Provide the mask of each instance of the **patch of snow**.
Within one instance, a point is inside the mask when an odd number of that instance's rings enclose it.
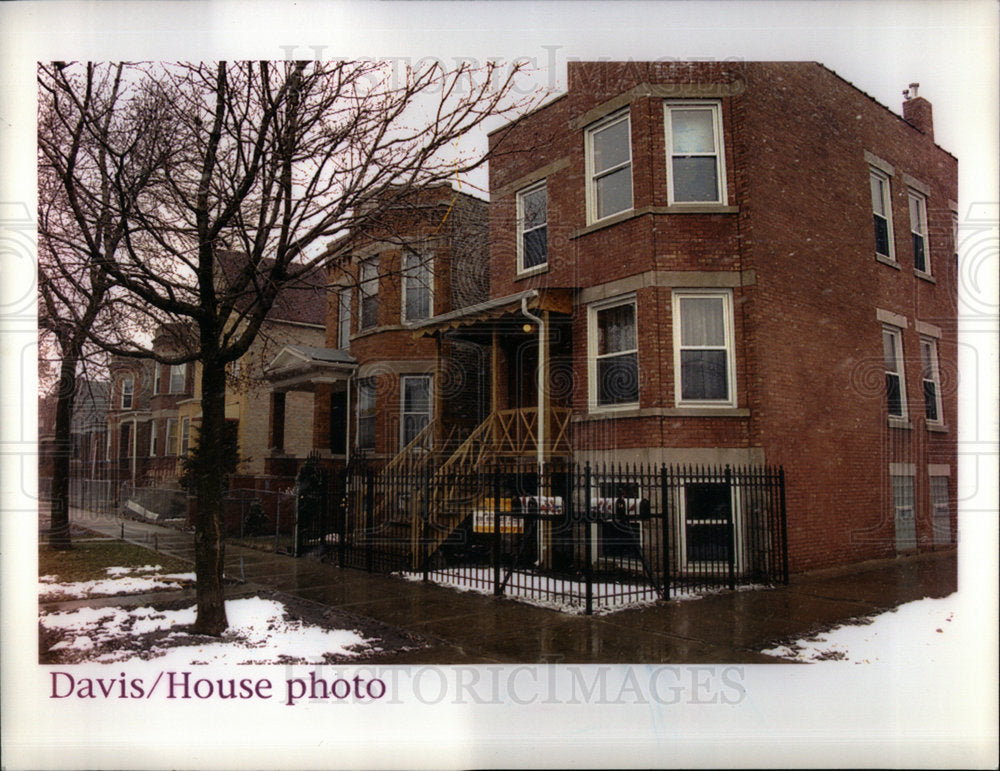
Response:
[[[153,572],[163,570],[162,566],[158,565],[146,565],[139,567],[118,567],[120,566],[106,568],[107,575],[112,576],[119,576],[126,575],[130,573]]]
[[[765,654],[784,659],[811,663],[834,661],[857,663],[890,663],[903,661],[916,665],[929,665],[950,659],[949,646],[942,644],[948,638],[954,639],[960,635],[960,621],[955,617],[956,595],[943,598],[928,598],[904,604],[887,612],[840,625],[828,631],[785,645],[761,651]]]
[[[530,604],[573,614],[584,613],[586,608],[586,582],[525,572],[514,572],[504,588],[504,596]],[[595,614],[601,614],[649,604],[659,599],[659,591],[647,584],[626,584],[594,581],[592,585]],[[462,568],[460,572],[443,571],[430,571],[429,578],[435,583],[461,591],[469,591],[493,595],[493,567]],[[403,572],[402,577],[412,581],[422,580],[422,573]]]
[[[58,576],[44,576],[39,579],[39,594],[41,600],[66,599],[78,599],[95,596],[111,596],[141,593],[157,590],[169,590],[180,589],[195,581],[195,573],[182,573],[160,574],[156,572],[162,570],[161,566],[146,565],[139,568],[112,567],[106,569],[109,578],[78,582],[58,583]],[[135,576],[130,573],[152,573],[152,575]]]
[[[284,604],[259,597],[226,601],[226,611],[230,627],[219,640],[210,640],[179,630],[166,635],[173,645],[152,645],[143,655],[166,665],[185,665],[197,663],[230,664],[257,664],[286,662],[323,663],[327,656],[352,657],[372,649],[374,642],[351,630],[330,630],[287,618]],[[122,644],[135,635],[168,630],[176,626],[194,624],[196,611],[193,607],[174,611],[158,611],[150,606],[128,610],[119,607],[83,608],[72,611],[43,614],[40,623],[47,629],[61,630],[73,636],[72,641],[65,640],[55,644],[50,650],[74,649],[87,650],[96,647]],[[117,662],[139,657],[138,651],[120,648],[99,655],[93,660],[104,663]],[[177,645],[183,638],[191,638],[191,644]]]

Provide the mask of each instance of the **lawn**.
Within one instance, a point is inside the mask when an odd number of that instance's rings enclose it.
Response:
[[[66,583],[96,580],[108,577],[107,568],[115,567],[136,568],[147,566],[159,566],[167,573],[190,571],[193,567],[188,562],[123,541],[103,540],[76,540],[71,549],[64,551],[54,550],[42,542],[39,546],[39,576],[58,576],[60,582]]]

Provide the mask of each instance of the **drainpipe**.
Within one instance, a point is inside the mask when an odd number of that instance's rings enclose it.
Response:
[[[547,331],[544,319],[530,312],[527,307],[527,300],[536,298],[540,295],[537,290],[531,290],[531,293],[522,297],[521,306],[521,311],[523,315],[537,324],[539,330],[537,383],[538,419],[537,456],[539,495],[541,495],[542,474],[544,465],[545,417],[545,407],[544,390],[546,385],[544,376],[545,370],[543,363],[547,354]]]

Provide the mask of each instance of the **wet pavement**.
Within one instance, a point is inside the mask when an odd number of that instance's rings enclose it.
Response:
[[[403,653],[392,661],[402,664],[517,663],[774,663],[776,659],[758,653],[780,641],[798,638],[853,618],[873,614],[909,601],[949,595],[957,590],[957,562],[955,549],[863,563],[847,567],[792,576],[789,586],[709,595],[699,599],[672,601],[591,617],[570,615],[509,600],[340,567],[310,559],[271,554],[226,544],[226,575],[233,580],[232,593],[244,594],[257,586],[330,606],[424,636],[431,642],[427,648]],[[73,522],[103,535],[128,540],[186,560],[193,560],[193,534],[151,524],[74,510]]]

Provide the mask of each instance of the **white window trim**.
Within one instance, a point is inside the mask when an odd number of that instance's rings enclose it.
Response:
[[[668,202],[670,206],[709,206],[713,205],[726,206],[728,202],[728,194],[722,125],[721,103],[714,101],[666,101],[664,105],[664,121],[667,174]],[[672,165],[672,123],[670,115],[672,110],[685,108],[711,108],[713,117],[713,125],[715,152],[717,167],[717,199],[708,201],[675,201]]]
[[[153,419],[150,423],[150,434],[149,457],[157,457],[157,452],[156,444],[157,438],[157,422]]]
[[[434,316],[434,257],[429,251],[419,250],[414,253],[420,257],[420,267],[427,266],[429,270],[429,277],[426,287],[428,291],[428,315],[410,319],[407,314],[407,284],[411,279],[410,270],[406,268],[406,252],[401,257],[401,318],[403,322],[416,321],[422,321]]]
[[[187,363],[176,365],[170,365],[169,382],[169,394],[184,393],[186,388],[187,372]],[[173,373],[175,367],[178,367],[181,374],[181,386],[179,390],[174,390],[174,382]]]
[[[877,258],[889,261],[894,264],[896,263],[892,210],[892,194],[891,175],[873,165],[869,166],[870,177],[876,177],[884,182],[883,193],[883,207],[885,211],[885,217],[887,224],[888,256],[877,252],[877,241],[875,253]],[[875,216],[874,208],[872,205],[872,215]],[[870,181],[869,186],[869,196],[871,185]]]
[[[176,457],[179,444],[179,436],[177,432],[178,428],[178,422],[177,418],[168,418],[166,422],[165,451],[164,454],[170,457]],[[171,439],[174,440],[171,447]]]
[[[359,263],[359,291],[358,314],[358,331],[364,331],[377,328],[378,324],[379,269],[379,257],[374,257]],[[369,298],[374,298],[375,306],[375,322],[370,325],[365,325],[364,318],[364,311],[365,301]],[[370,266],[374,269],[374,277],[365,278],[366,269]],[[373,291],[368,287],[374,287]]]
[[[592,413],[612,412],[635,409],[640,403],[639,389],[637,384],[637,397],[635,401],[616,404],[601,405],[598,401],[597,365],[598,361],[598,331],[597,316],[600,311],[619,306],[632,305],[635,328],[636,348],[617,352],[608,356],[618,356],[635,351],[638,360],[639,337],[637,303],[635,294],[627,294],[588,305],[588,411]]]
[[[921,372],[921,389],[926,400],[926,396],[922,385],[927,381],[923,374],[923,356],[924,346],[929,345],[930,355],[931,380],[934,384],[935,390],[935,405],[937,416],[936,420],[927,420],[928,426],[940,427],[944,425],[943,406],[937,341],[933,336],[923,335],[920,338]]]
[[[525,234],[542,227],[547,227],[548,213],[548,198],[546,180],[545,178],[518,191],[516,195],[516,272],[517,276],[525,276],[546,271],[548,267],[548,247],[546,243],[546,258],[544,262],[538,265],[524,268],[524,249],[523,238]],[[528,230],[524,230],[524,222],[523,201],[525,196],[540,189],[546,189],[546,205],[545,222]]]
[[[713,483],[724,484],[720,481],[715,482],[698,478],[681,478],[677,497],[677,501],[679,565],[682,571],[691,570],[701,572],[705,571],[706,566],[714,566],[720,571],[728,570],[728,563],[724,561],[714,561],[688,560],[686,547],[687,527],[686,506],[687,484]],[[743,543],[744,539],[741,507],[736,485],[730,485],[731,508],[730,512],[736,541],[735,548],[735,569],[737,573],[741,572],[744,568],[743,556],[744,552]]]
[[[358,396],[355,411],[356,415],[355,426],[355,444],[359,451],[364,452],[373,452],[377,446],[377,379],[369,377],[359,379],[358,384]],[[371,446],[362,446],[360,442],[360,430],[363,418],[361,410],[362,404],[361,392],[362,386],[366,388],[371,387],[375,406],[373,413],[374,427],[372,433],[372,442]]]
[[[897,370],[896,374],[899,378],[901,415],[888,414],[888,392],[885,396],[887,413],[889,421],[908,421],[908,410],[905,371],[905,357],[903,351],[903,337],[901,328],[888,324],[882,324],[882,351],[883,369],[885,365],[884,342],[884,334],[888,333],[896,337],[896,364]],[[885,375],[890,375],[889,370],[885,369]]]
[[[586,206],[587,221],[588,225],[617,216],[634,209],[634,176],[632,166],[632,142],[630,110],[626,108],[587,127],[585,131]],[[612,168],[602,171],[602,177],[627,166],[630,171],[630,182],[631,204],[628,208],[597,218],[597,201],[595,172],[593,166],[593,135],[597,132],[621,121],[625,121],[628,125],[628,160]]]
[[[672,308],[675,406],[679,408],[733,408],[738,406],[737,391],[735,344],[735,332],[733,314],[733,293],[729,290],[707,289],[673,289],[671,298]],[[684,298],[697,296],[704,297],[715,297],[723,299],[724,325],[726,344],[727,381],[729,398],[725,400],[684,400],[682,396],[681,341],[681,327],[680,304]]]
[[[338,291],[337,295],[338,299],[337,322],[337,345],[339,349],[346,350],[350,346],[351,326],[351,307],[352,289],[349,287],[341,287]],[[346,320],[346,331],[344,328],[344,321]],[[346,319],[344,317],[346,310]]]
[[[161,366],[159,362],[154,362],[153,366],[154,372],[154,378],[153,395],[158,395],[161,391]]]
[[[135,381],[133,376],[123,376],[122,381],[121,409],[133,409],[134,399]]]
[[[433,376],[429,374],[409,374],[400,376],[399,389],[400,428],[399,433],[399,447],[401,451],[406,446],[405,435],[405,419],[408,414],[422,414],[424,413],[410,412],[406,412],[405,393],[405,381],[409,379],[426,379],[429,384],[428,392],[429,396],[429,403],[427,412],[428,424],[434,420],[434,387]]]
[[[186,416],[181,419],[181,423],[178,452],[181,457],[187,457],[190,451],[190,418]]]
[[[911,186],[908,190],[908,214],[910,221],[911,242],[913,235],[920,235],[923,241],[924,253],[924,268],[918,268],[914,265],[916,272],[923,275],[931,275],[931,262],[929,244],[929,225],[927,217],[927,195]],[[915,230],[909,201],[917,201],[919,216],[923,223],[923,231]]]

